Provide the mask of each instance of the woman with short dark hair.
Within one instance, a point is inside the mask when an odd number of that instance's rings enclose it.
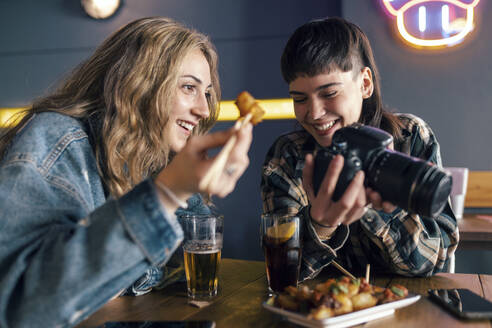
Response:
[[[351,272],[362,273],[370,262],[372,272],[394,273],[412,276],[424,276],[450,270],[451,260],[458,243],[458,230],[456,220],[448,204],[438,217],[426,217],[412,214],[382,199],[379,193],[364,186],[365,173],[360,169],[338,201],[331,199],[344,164],[344,157],[339,154],[331,161],[318,193],[313,191],[313,158],[321,148],[331,146],[334,132],[355,122],[379,128],[392,134],[394,143],[390,146],[396,150],[442,166],[438,143],[431,129],[422,119],[410,114],[393,114],[383,108],[378,72],[368,38],[358,26],[341,18],[326,18],[309,22],[299,27],[288,40],[281,59],[282,74],[289,87],[289,93],[293,100],[295,115],[303,129],[279,137],[269,150],[264,163],[261,186],[264,213],[296,214],[301,216],[305,225],[304,245],[302,253],[301,279],[312,278],[335,259]]]

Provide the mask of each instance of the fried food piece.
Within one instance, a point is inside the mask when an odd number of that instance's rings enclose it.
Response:
[[[310,301],[315,307],[319,306],[323,304],[326,296],[327,295],[318,291],[314,290],[311,295]]]
[[[281,308],[293,311],[297,311],[299,308],[299,304],[293,296],[286,294],[279,294],[275,299],[275,305]]]
[[[407,297],[408,295],[408,289],[405,287],[399,284],[396,284],[392,286],[391,285],[390,289],[401,298]]]
[[[331,286],[337,283],[335,279],[331,278],[322,283],[320,283],[315,286],[315,291],[316,291],[322,294],[328,294],[331,290],[332,287]]]
[[[339,304],[335,304],[334,311],[335,315],[339,315],[351,312],[353,311],[353,305],[351,299],[346,295],[348,294],[340,294],[336,295],[333,295],[333,297]]]
[[[256,102],[256,100],[250,93],[246,91],[242,91],[237,97],[236,102],[236,104],[240,112],[240,116],[244,116],[249,112],[249,108],[253,106]]]
[[[335,316],[333,309],[329,307],[322,305],[320,306],[312,309],[308,317],[316,320],[320,320]]]
[[[296,299],[297,301],[302,302],[311,301],[312,295],[313,292],[306,286],[302,286],[298,288],[293,286],[288,286],[286,287],[285,288],[285,292]]]
[[[408,296],[408,289],[401,285],[393,285],[388,288],[384,288],[372,285],[363,278],[357,279],[352,279],[348,277],[343,277],[338,279],[329,279],[324,282],[318,284],[312,289],[306,286],[297,287],[291,286],[287,287],[284,292],[276,297],[276,303],[279,307],[305,314],[308,313],[307,317],[311,319],[320,320],[372,307],[381,304],[390,302],[404,298]]]
[[[377,298],[369,293],[365,292],[354,295],[351,299],[354,311],[355,311],[371,307],[377,304],[378,300]]]
[[[261,107],[253,96],[247,91],[242,91],[238,96],[235,103],[238,108],[240,113],[240,117],[244,117],[251,113],[252,115],[251,121],[253,125],[255,125],[262,121],[264,116],[265,112]]]
[[[386,303],[390,302],[404,298],[409,295],[408,294],[408,289],[402,285],[396,284],[390,287],[385,289],[384,294],[384,296],[382,300],[382,303]]]
[[[285,287],[284,291],[288,294],[293,297],[297,297],[296,296],[298,293],[298,288],[294,286],[289,286]]]
[[[355,295],[360,292],[359,291],[361,283],[361,279],[349,279],[351,278],[345,276],[338,280],[339,289],[341,289],[350,297],[351,297]],[[344,287],[339,287],[342,286]]]

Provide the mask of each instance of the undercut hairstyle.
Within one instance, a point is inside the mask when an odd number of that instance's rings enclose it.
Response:
[[[366,35],[358,26],[339,17],[331,17],[311,21],[296,29],[289,39],[284,49],[281,59],[281,69],[284,80],[289,84],[297,78],[303,76],[312,77],[319,74],[325,74],[337,69],[346,72],[353,71],[355,79],[364,67],[368,67],[372,72],[374,88],[373,93],[369,98],[363,100],[361,115],[359,119],[360,123],[380,128],[390,133],[397,141],[402,139],[402,124],[398,117],[383,108],[379,75],[370,43]]]
[[[177,91],[179,70],[185,56],[194,50],[200,50],[206,59],[210,68],[212,86],[208,100],[210,114],[208,118],[202,120],[194,133],[203,134],[215,124],[219,113],[220,91],[216,50],[207,37],[168,18],[158,17],[151,17],[137,20],[122,27],[103,42],[90,58],[80,64],[53,93],[34,102],[26,111],[21,121],[5,133],[0,140],[0,156],[4,155],[17,132],[37,113],[52,111],[73,117],[91,123],[93,149],[96,157],[99,172],[110,194],[116,197],[120,196],[147,177],[153,175],[167,165],[172,155],[168,141],[164,137],[164,128],[168,122],[171,105]]]

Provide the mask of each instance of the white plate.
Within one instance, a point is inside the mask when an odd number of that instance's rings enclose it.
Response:
[[[281,315],[285,317],[290,321],[299,325],[307,327],[322,327],[339,328],[348,327],[374,320],[391,315],[398,309],[414,303],[420,299],[420,295],[410,294],[406,298],[388,303],[378,305],[365,309],[333,317],[320,320],[310,319],[305,315],[279,308],[273,305],[273,296],[263,303],[263,307],[273,312]]]

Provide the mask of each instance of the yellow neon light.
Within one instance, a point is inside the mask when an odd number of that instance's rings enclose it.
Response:
[[[268,99],[258,100],[259,104],[263,107],[266,112],[263,118],[268,120],[281,119],[291,119],[295,118],[292,99],[288,98],[284,98],[282,99]],[[227,101],[221,101],[220,106],[221,109],[218,121],[234,121],[239,117],[239,113],[234,101],[231,100]],[[26,109],[24,108],[0,108],[0,128],[4,128],[8,126],[8,120],[15,114]],[[14,125],[16,122],[12,122]]]
[[[414,45],[426,47],[431,47],[450,46],[456,44],[465,38],[466,35],[470,33],[473,29],[474,8],[480,0],[475,0],[470,4],[465,4],[457,0],[414,0],[410,1],[397,10],[392,5],[390,0],[383,0],[383,3],[387,10],[393,15],[397,17],[397,23],[398,31],[405,40]],[[419,4],[425,3],[428,2],[446,2],[461,8],[466,9],[467,15],[466,22],[460,32],[450,37],[439,39],[423,39],[412,36],[406,29],[404,25],[404,12],[410,8]]]
[[[21,117],[17,117],[17,119],[9,123],[9,119],[16,114],[26,109],[24,108],[0,108],[0,128],[5,128],[9,126],[10,125],[15,125],[20,118]]]
[[[268,99],[258,100],[260,106],[264,109],[266,113],[263,117],[263,119],[291,119],[295,118],[293,103],[292,99],[288,98],[284,98],[282,99]],[[219,117],[219,121],[230,121],[235,120],[239,117],[239,113],[237,108],[233,101],[222,101],[220,105],[221,110]]]

